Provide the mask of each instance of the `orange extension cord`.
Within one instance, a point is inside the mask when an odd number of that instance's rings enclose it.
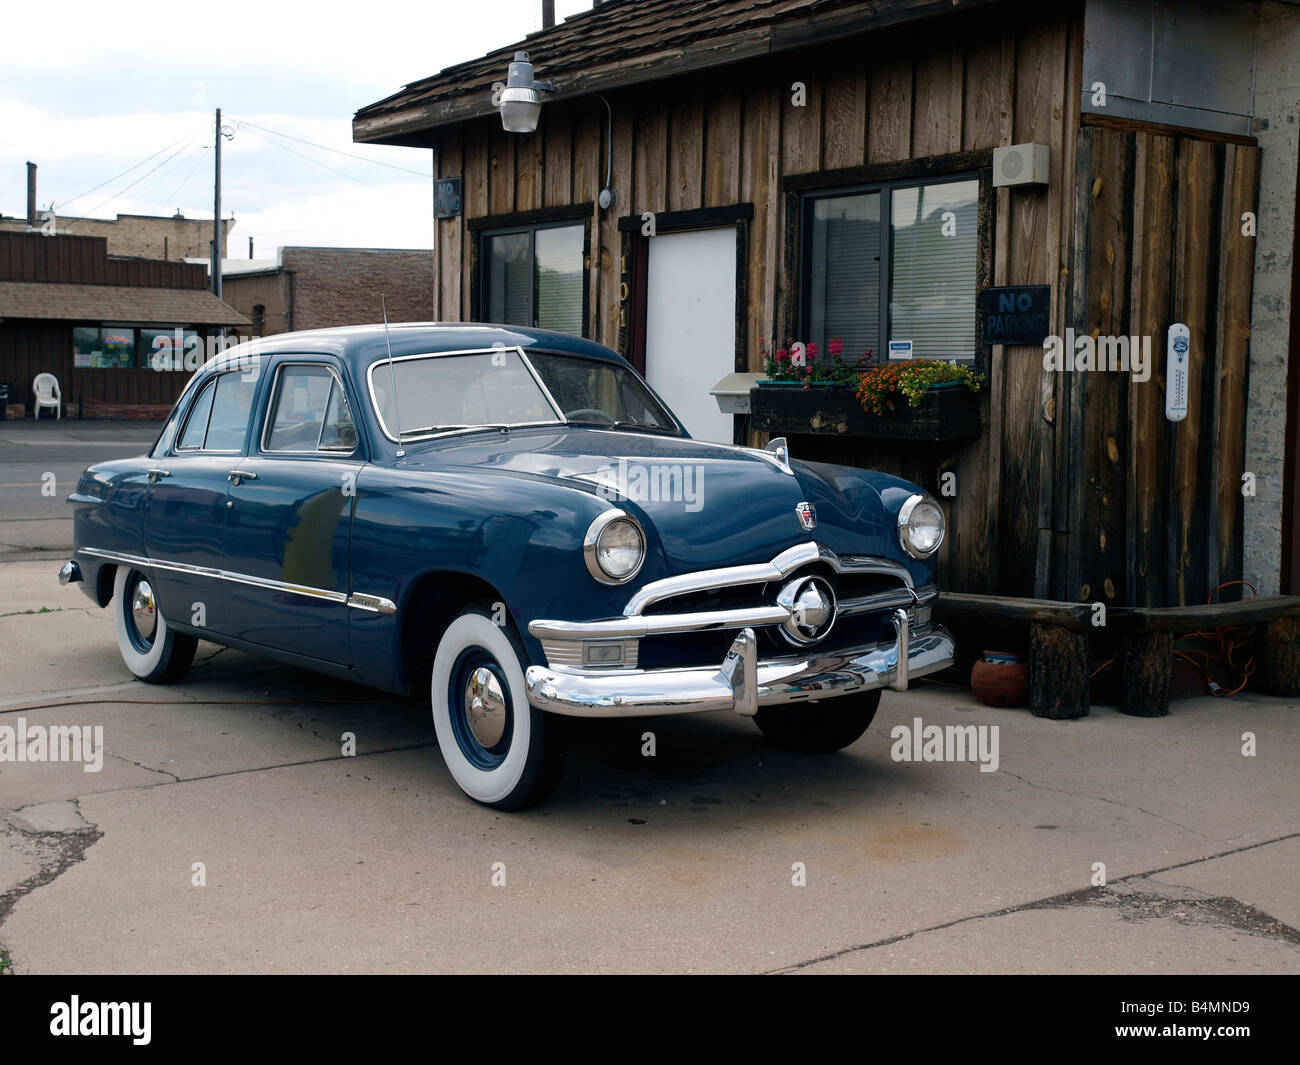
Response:
[[[1243,690],[1255,669],[1255,657],[1251,651],[1253,644],[1253,631],[1251,626],[1226,626],[1212,630],[1195,632],[1184,635],[1184,639],[1215,640],[1220,652],[1175,649],[1174,653],[1200,670],[1211,694],[1221,697],[1233,696]],[[1240,683],[1234,688],[1226,689],[1213,680],[1209,672],[1210,662],[1222,661],[1229,670],[1241,677]],[[1240,585],[1251,589],[1251,599],[1257,598],[1256,588],[1249,582],[1242,579],[1221,583],[1207,601],[1212,604],[1215,596],[1225,587]],[[1245,661],[1238,665],[1233,656],[1246,654]]]
[[[1210,693],[1218,697],[1230,697],[1243,690],[1255,669],[1254,653],[1249,654],[1239,666],[1235,658],[1251,650],[1253,634],[1251,626],[1225,626],[1210,630],[1198,631],[1183,635],[1180,639],[1196,639],[1217,641],[1219,652],[1196,649],[1174,649],[1173,653],[1191,664],[1202,673]],[[1211,662],[1223,662],[1229,670],[1241,677],[1240,683],[1234,688],[1228,689],[1218,684],[1210,674]],[[1257,595],[1255,587],[1246,580],[1234,580],[1221,583],[1208,598],[1207,605],[1213,604],[1215,596],[1226,587],[1241,585],[1250,589],[1252,600]],[[1090,680],[1115,663],[1113,657],[1100,664],[1090,675]]]

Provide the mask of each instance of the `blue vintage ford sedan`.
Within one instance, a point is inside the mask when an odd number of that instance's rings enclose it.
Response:
[[[193,376],[147,457],[96,464],[83,474],[75,493],[75,553],[59,573],[113,612],[119,649],[130,672],[145,682],[171,683],[187,671],[199,637],[403,694],[429,691],[439,747],[454,778],[468,796],[492,807],[515,810],[544,798],[559,778],[566,717],[626,717],[727,710],[751,717],[770,740],[797,751],[826,753],[853,743],[872,722],[883,688],[898,690],[953,661],[952,637],[931,619],[933,558],[945,535],[941,508],[913,484],[872,471],[796,461],[778,440],[763,450],[696,442],[629,364],[605,347],[564,335],[513,327],[402,324],[286,334],[245,344],[210,360]]]

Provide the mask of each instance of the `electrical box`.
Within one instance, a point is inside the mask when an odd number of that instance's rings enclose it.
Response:
[[[1030,143],[995,148],[993,159],[993,186],[1000,187],[1032,185],[1045,186],[1049,184],[1050,170],[1050,150],[1047,145]]]

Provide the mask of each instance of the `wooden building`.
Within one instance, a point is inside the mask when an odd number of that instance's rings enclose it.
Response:
[[[902,332],[919,356],[967,359],[986,373],[974,435],[925,441],[853,434],[842,395],[826,394],[798,425],[782,424],[794,454],[892,469],[925,485],[948,509],[950,535],[939,580],[949,591],[1135,607],[1206,603],[1224,583],[1241,577],[1243,525],[1252,502],[1243,492],[1255,241],[1247,220],[1257,209],[1259,162],[1249,95],[1258,4],[1190,2],[1175,28],[1161,5],[1097,0],[725,0],[614,0],[489,55],[442,71],[356,113],[354,140],[431,148],[444,215],[435,224],[435,313],[440,320],[529,321],[579,332],[626,354],[705,437],[718,431],[708,390],[726,370],[762,371],[761,345],[850,334],[879,351]],[[1122,372],[1049,371],[1041,344],[999,345],[985,335],[980,296],[989,286],[1049,286],[1047,335],[1151,339],[1150,379]],[[493,99],[517,50],[528,51],[539,79],[550,80],[536,133],[506,133]],[[1166,330],[1186,323],[1192,356],[1185,420],[1165,419]],[[998,147],[1046,145],[1051,165],[1044,184],[1005,184],[993,167]],[[1179,48],[1201,56],[1192,84],[1157,93]],[[945,246],[926,235],[946,220],[958,238]],[[1254,520],[1281,520],[1281,500],[1255,511]],[[608,184],[618,197],[610,210],[597,202]],[[1125,30],[1146,8],[1147,32]],[[742,422],[738,430],[756,443],[766,437]]]
[[[249,320],[206,290],[206,268],[183,263],[108,257],[105,238],[0,232],[0,381],[10,385],[12,401],[32,409],[32,383],[37,374],[48,372],[58,378],[66,416],[164,416],[202,358],[184,359],[187,340],[197,353],[199,342],[229,326],[246,326]],[[183,343],[177,357],[160,370],[152,363],[157,341],[170,352],[178,335]]]

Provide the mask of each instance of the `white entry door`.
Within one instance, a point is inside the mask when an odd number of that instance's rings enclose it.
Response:
[[[694,438],[730,444],[733,438],[733,416],[721,413],[709,389],[735,368],[735,348],[737,231],[734,226],[661,234],[649,239],[646,314],[646,374],[649,384],[661,395]]]

